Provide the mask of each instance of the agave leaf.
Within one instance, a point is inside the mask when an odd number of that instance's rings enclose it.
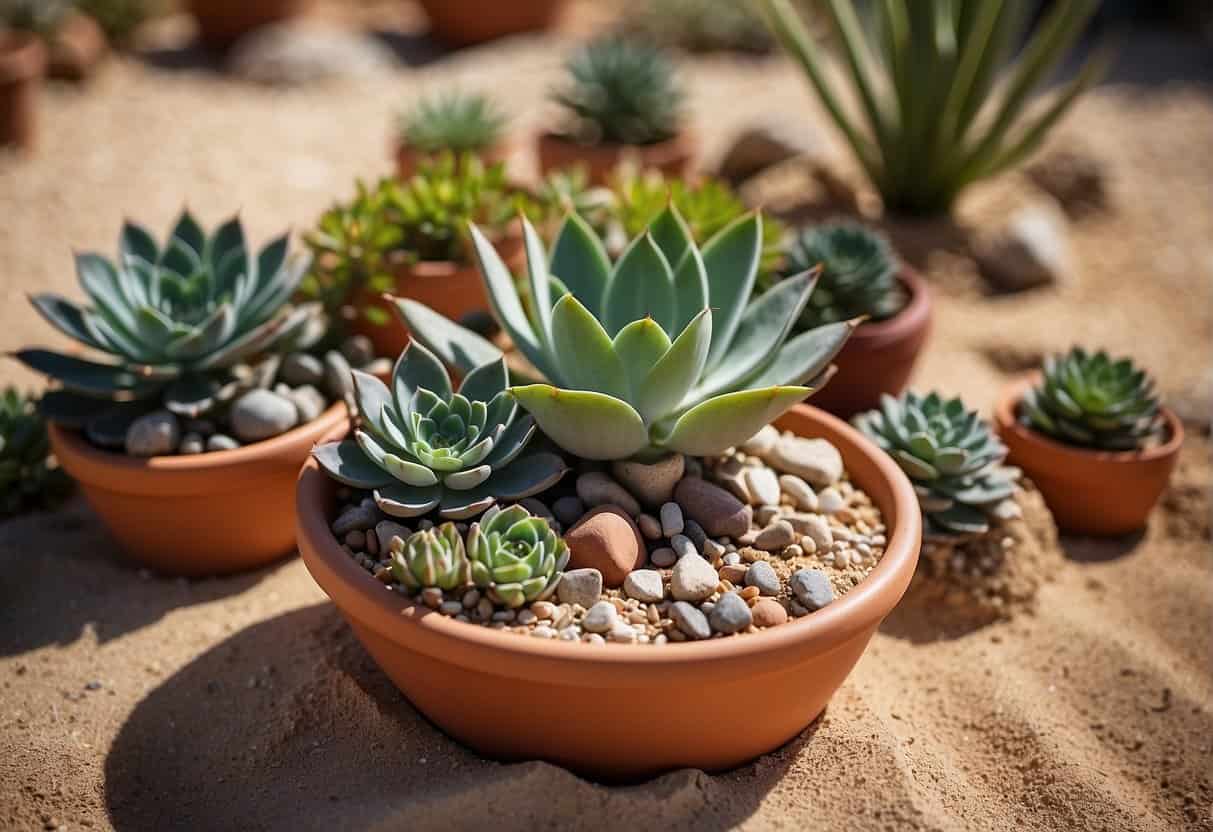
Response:
[[[94,418],[113,404],[109,400],[62,390],[49,390],[44,393],[38,403],[39,412],[47,420],[70,429],[82,429],[89,420]]]
[[[633,402],[647,424],[652,424],[673,412],[702,373],[711,343],[713,318],[711,310],[704,308],[679,335],[667,351],[651,368],[635,391]]]
[[[97,309],[116,330],[129,337],[136,330],[134,318],[128,303],[119,286],[119,278],[111,263],[99,254],[83,253],[75,257],[78,281]]]
[[[640,415],[627,403],[611,396],[597,392],[561,390],[546,383],[510,388],[511,394],[534,418],[541,431],[564,450],[586,459],[619,459],[631,456],[648,445],[648,435]]]
[[[938,479],[940,475],[937,469],[924,460],[899,448],[893,453],[893,458],[906,473],[913,479],[926,480],[933,480]]]
[[[246,255],[246,240],[240,219],[238,215],[229,219],[217,228],[213,236],[207,242],[207,249],[204,253],[204,259],[209,263],[213,273],[217,273],[220,262],[226,257],[234,253]]]
[[[459,388],[459,393],[470,401],[491,402],[495,397],[506,389],[509,383],[509,375],[505,360],[502,357],[485,363],[466,374]]]
[[[220,387],[219,382],[202,375],[190,374],[179,377],[166,388],[163,394],[164,406],[173,413],[186,418],[197,418],[214,407]]]
[[[476,333],[453,322],[421,303],[407,298],[390,298],[393,306],[411,336],[441,358],[443,362],[464,374],[468,374],[476,368],[501,359],[504,355],[496,346]]]
[[[299,316],[304,310],[293,310],[287,315],[282,315],[258,325],[195,362],[193,366],[198,369],[216,369],[233,365],[264,350],[279,337],[290,316]]]
[[[188,246],[200,257],[204,251],[206,238],[205,232],[200,226],[187,209],[181,215],[170,234],[171,238]]]
[[[567,386],[574,389],[595,391],[619,398],[626,398],[628,387],[624,365],[615,351],[611,339],[598,321],[571,293],[561,298],[551,311],[552,325],[552,346],[561,376]]]
[[[543,300],[550,297],[549,270],[543,242],[527,218],[521,217],[527,264],[527,272],[531,294],[533,301],[532,307],[537,325],[535,329],[540,344],[546,347],[550,345],[552,340],[552,313],[551,304]]]
[[[75,304],[57,295],[48,292],[30,296],[30,301],[43,318],[62,333],[88,346],[104,351],[112,351],[105,342],[95,337],[86,324],[83,311]]]
[[[819,376],[830,367],[830,363],[840,351],[859,324],[859,319],[825,325],[805,331],[783,343],[772,362],[755,375],[747,379],[738,387],[763,387],[776,385],[801,384],[820,389],[820,385],[815,386],[810,380]]]
[[[495,470],[504,468],[512,462],[527,445],[536,431],[534,420],[530,415],[512,421],[494,442],[491,452],[484,460],[485,464],[492,466]]]
[[[414,396],[418,390],[428,390],[442,400],[448,400],[453,394],[447,372],[435,355],[418,342],[412,340],[398,359],[392,374],[393,389],[397,411],[403,414],[409,411]]]
[[[952,533],[967,535],[985,534],[989,527],[989,521],[985,514],[978,509],[959,503],[954,503],[951,507],[943,511],[930,513],[930,521]]]
[[[610,278],[611,270],[610,262],[599,238],[582,218],[571,212],[564,220],[553,247],[549,272],[560,277],[566,287],[597,317],[601,317],[600,303]]]
[[[176,360],[188,361],[202,356],[214,350],[229,339],[235,331],[237,315],[231,304],[225,302],[216,307],[209,317],[191,332],[176,338],[166,344],[163,351],[167,357]]]
[[[380,509],[386,514],[396,517],[413,517],[425,514],[438,506],[443,495],[443,488],[437,484],[426,487],[411,487],[399,481],[374,488],[373,498]]]
[[[674,284],[676,315],[670,332],[681,332],[700,311],[709,305],[709,288],[707,274],[702,254],[697,247],[691,246],[674,269]]]
[[[97,363],[43,349],[26,349],[15,352],[14,357],[31,369],[51,377],[63,384],[65,389],[82,394],[107,397],[125,394],[131,398],[140,398],[160,389],[161,384],[146,381],[122,366]]]
[[[289,242],[289,234],[284,234],[265,245],[258,254],[256,263],[255,276],[255,285],[259,288],[265,285],[267,281],[281,271],[286,261]]]
[[[202,267],[201,254],[187,242],[179,238],[171,238],[162,254],[157,275],[161,283],[161,291],[164,295],[168,286],[183,287],[183,280],[201,271]]]
[[[119,241],[119,251],[124,260],[132,256],[139,258],[148,264],[155,264],[159,258],[158,245],[152,235],[144,228],[128,220],[124,222]]]
[[[671,343],[668,335],[656,322],[649,318],[644,318],[633,322],[622,328],[613,340],[612,345],[627,375],[628,387],[633,397],[637,395],[642,383],[658,360],[669,350]]]
[[[260,272],[260,286],[245,303],[241,309],[241,322],[246,325],[266,319],[278,311],[294,294],[310,266],[310,255],[302,254],[292,260],[290,264],[270,273]]]
[[[761,255],[762,240],[761,219],[758,214],[749,214],[734,221],[711,238],[702,249],[709,290],[709,306],[716,311],[713,323],[713,338],[707,365],[710,371],[719,365],[730,348],[753,288]]]
[[[694,456],[704,456],[719,453],[730,447],[742,443],[806,396],[810,392],[807,388],[791,386],[741,391],[726,394],[709,399],[695,406],[681,416],[666,435],[656,437],[657,443],[671,450]]]
[[[602,323],[611,338],[630,322],[650,316],[669,332],[675,317],[673,275],[672,269],[650,234],[646,233],[634,240],[615,265],[603,299]]]
[[[672,201],[668,201],[666,207],[650,222],[648,230],[657,246],[661,251],[667,262],[672,267],[680,263],[688,250],[694,247],[692,236],[684,220],[678,212]]]

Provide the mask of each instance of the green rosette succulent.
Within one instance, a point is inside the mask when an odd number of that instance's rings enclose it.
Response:
[[[1012,499],[1017,489],[1019,470],[1003,465],[1007,450],[975,411],[967,411],[959,397],[947,401],[934,392],[922,398],[909,391],[899,398],[883,395],[880,408],[855,416],[852,423],[893,458],[911,479],[923,513],[926,534],[937,537],[973,536],[988,532],[990,518],[1012,516],[1016,513]]]
[[[1152,379],[1128,358],[1114,360],[1103,350],[1090,354],[1080,347],[1073,347],[1068,354],[1051,356],[1044,361],[1042,382],[1026,392],[1018,410],[1021,422],[1063,443],[1100,450],[1125,451],[1140,449],[1148,442],[1160,436],[1163,426],[1159,399]]]
[[[414,340],[397,360],[389,387],[373,376],[355,369],[353,375],[361,422],[352,439],[318,445],[312,454],[331,477],[352,487],[371,490],[378,506],[387,514],[399,517],[418,516],[437,509],[444,518],[465,519],[481,513],[500,499],[522,499],[552,486],[568,469],[558,455],[546,452],[519,457],[536,431],[530,416],[517,417],[519,407],[507,391],[508,373],[501,357],[470,371],[456,393],[444,365],[428,350]]]
[[[44,420],[38,412],[36,399],[23,395],[15,387],[7,387],[0,396],[0,517],[16,514],[28,508],[52,505],[62,499],[71,490],[72,482],[63,470],[51,462],[49,441]]]
[[[523,506],[513,505],[503,509],[498,506],[489,509],[479,521],[470,526],[467,537],[467,555],[470,562],[472,581],[487,593],[493,601],[511,608],[550,597],[555,590],[570,556],[568,546],[543,518],[531,515]]]
[[[549,301],[523,305],[507,267],[488,240],[474,228],[472,235],[493,313],[521,353],[548,383],[514,385],[509,392],[535,419],[541,431],[564,450],[586,459],[654,459],[672,452],[708,456],[742,442],[825,382],[832,370],[830,363],[858,322],[841,322],[788,337],[816,282],[814,272],[790,278],[751,300],[762,249],[762,222],[758,215],[743,216],[711,238],[700,251],[674,206],[668,206],[612,265],[599,238],[579,216],[568,216],[549,255],[530,223],[523,223],[530,297]],[[497,347],[412,300],[398,300],[398,307],[411,332],[454,366],[465,367],[500,357]]]
[[[446,522],[439,526],[413,533],[406,539],[398,537],[393,538],[391,546],[391,573],[398,582],[413,592],[428,588],[451,590],[470,583],[471,573],[464,542],[452,522]]]
[[[422,99],[400,118],[399,130],[401,139],[414,149],[424,153],[435,153],[446,150],[457,152],[481,152],[501,140],[506,119],[485,95],[456,93],[442,96]]]
[[[897,262],[888,239],[857,222],[841,221],[806,229],[795,236],[787,249],[787,272],[795,274],[819,264],[822,268],[819,284],[802,315],[800,325],[806,328],[862,316],[878,321],[895,316],[905,305],[907,296],[897,278]]]

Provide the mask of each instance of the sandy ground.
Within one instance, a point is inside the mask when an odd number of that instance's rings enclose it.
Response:
[[[1062,538],[1034,612],[981,628],[911,602],[891,616],[824,716],[788,746],[730,774],[681,771],[632,787],[603,787],[543,763],[505,765],[484,761],[450,741],[417,714],[372,664],[296,558],[246,577],[190,582],[149,577],[119,562],[116,548],[83,503],[0,524],[0,828],[234,829],[461,828],[1048,829],[1213,829],[1213,685],[1207,429],[1213,313],[1213,105],[1207,85],[1108,85],[1085,101],[1052,142],[1054,147],[1081,147],[1109,165],[1115,210],[1073,228],[1080,276],[1062,288],[993,299],[940,265],[937,328],[916,380],[986,407],[1008,371],[1075,340],[1130,352],[1158,372],[1162,388],[1189,420],[1190,438],[1170,490],[1143,535],[1110,543]],[[209,222],[238,208],[256,236],[308,225],[354,178],[387,172],[386,127],[395,109],[423,90],[451,82],[492,89],[515,114],[520,136],[541,123],[564,43],[524,38],[380,77],[278,92],[225,82],[204,70],[152,68],[131,60],[115,62],[87,90],[52,89],[45,105],[45,144],[34,160],[0,159],[0,348],[54,340],[23,299],[34,288],[75,294],[71,248],[110,250],[123,214],[165,228],[185,201]],[[826,154],[838,151],[794,73],[779,63],[713,61],[693,65],[693,114],[712,156],[741,125],[781,113],[819,134]],[[1020,187],[1010,180],[983,189],[961,209],[987,218]],[[728,729],[745,730],[745,710],[759,703],[740,703]],[[34,382],[6,361],[0,381]],[[536,702],[537,731],[558,702]]]

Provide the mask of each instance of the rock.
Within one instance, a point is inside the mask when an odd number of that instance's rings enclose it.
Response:
[[[727,580],[731,583],[738,586],[743,585],[749,566],[745,564],[738,563],[736,564],[729,564],[720,568],[719,575],[722,580]]]
[[[678,559],[678,554],[671,548],[667,547],[663,547],[655,550],[651,553],[650,558],[652,564],[660,568],[668,568],[674,565]]]
[[[411,532],[407,526],[394,520],[382,520],[375,525],[374,529],[379,551],[386,557],[389,551],[392,539],[397,536],[406,539],[410,536]]]
[[[669,616],[679,631],[691,639],[698,640],[706,639],[711,637],[711,630],[707,617],[698,609],[688,602],[676,602],[670,607]]]
[[[677,557],[681,558],[691,554],[699,554],[688,537],[680,534],[673,537],[670,541],[670,545]]]
[[[753,502],[745,477],[746,468],[740,461],[731,458],[725,460],[716,466],[712,473],[713,479],[744,503]]]
[[[811,487],[800,477],[789,474],[785,474],[778,477],[778,482],[783,493],[792,499],[797,508],[803,511],[816,511],[818,507],[818,498]]]
[[[585,504],[576,496],[569,495],[557,499],[552,505],[552,511],[558,521],[566,528],[570,527],[578,521],[585,513]]]
[[[618,588],[629,573],[643,564],[647,552],[641,533],[633,521],[623,510],[613,505],[604,505],[590,511],[564,535],[570,550],[570,564],[575,568],[593,568],[601,573],[605,587]]]
[[[719,177],[735,185],[770,167],[800,156],[820,152],[821,140],[815,134],[788,130],[785,122],[776,121],[769,125],[754,126],[744,130],[735,138],[723,155],[717,173]]]
[[[254,389],[239,397],[232,406],[229,416],[230,425],[235,436],[244,442],[255,442],[282,434],[297,424],[299,416],[298,410],[293,402],[268,390]]]
[[[391,359],[384,357],[380,357],[374,359],[362,369],[369,374],[381,378],[389,377],[394,367],[394,363]]]
[[[758,508],[754,513],[754,524],[760,528],[764,528],[782,515],[781,514],[778,506],[769,505]]]
[[[634,628],[626,622],[617,620],[612,627],[609,636],[612,641],[619,643],[631,643],[636,641],[637,634]]]
[[[207,438],[206,443],[206,450],[209,452],[228,450],[232,450],[241,447],[240,442],[233,438],[224,434],[215,434]]]
[[[581,622],[583,630],[594,633],[607,633],[617,624],[617,612],[611,601],[601,600],[592,603]]]
[[[245,80],[269,85],[292,86],[335,77],[363,77],[388,72],[399,64],[391,49],[370,35],[339,27],[309,22],[288,21],[257,27],[239,40],[232,48],[227,57],[227,68],[230,73]]]
[[[319,417],[326,410],[327,402],[322,393],[315,387],[309,384],[305,384],[296,388],[288,393],[286,397],[290,399],[296,408],[299,424],[305,424]]]
[[[1028,206],[1015,213],[1003,227],[990,234],[981,236],[974,245],[974,255],[983,275],[997,291],[1013,292],[1070,281],[1074,274],[1074,261],[1064,214],[1056,206],[1038,204]]]
[[[643,513],[636,518],[637,525],[643,536],[648,540],[653,541],[661,539],[663,535],[661,523],[658,519],[649,514]]]
[[[621,485],[602,472],[588,472],[577,477],[575,488],[578,496],[588,508],[608,505],[612,505],[621,509],[633,518],[641,513],[640,504]]]
[[[742,556],[737,552],[728,552],[722,556],[722,562],[726,565],[738,565],[742,563]]]
[[[726,635],[736,633],[749,627],[752,622],[752,614],[749,607],[743,599],[735,592],[729,592],[721,596],[713,608],[709,617],[709,624],[712,630]]]
[[[557,586],[557,599],[561,604],[578,605],[587,609],[598,603],[603,587],[603,576],[599,570],[592,568],[582,568],[565,571]]]
[[[780,436],[778,430],[771,425],[766,425],[739,447],[742,452],[749,455],[763,457],[773,448]]]
[[[324,384],[326,392],[334,399],[341,400],[351,400],[354,394],[354,390],[350,365],[343,355],[335,350],[329,350],[325,355],[323,360],[324,368]]]
[[[761,597],[750,610],[754,625],[760,627],[769,627],[785,623],[788,618],[787,610],[773,598]]]
[[[196,433],[190,433],[183,436],[178,449],[178,453],[185,455],[190,455],[202,453],[205,449],[205,441],[203,437]]]
[[[676,502],[666,502],[661,507],[660,512],[661,530],[664,537],[671,538],[682,533],[684,529],[684,520],[682,510]]]
[[[756,561],[748,569],[745,576],[745,586],[758,587],[761,596],[778,596],[781,586],[780,581],[773,568],[766,561]]]
[[[685,469],[685,460],[682,454],[671,454],[653,463],[649,464],[632,461],[617,461],[612,464],[612,472],[615,478],[636,498],[647,507],[655,508],[671,500],[675,486],[684,475]]]
[[[696,602],[704,600],[714,592],[719,582],[719,577],[715,569],[705,560],[697,554],[691,553],[680,558],[673,568],[671,576],[671,592],[675,600]]]
[[[823,571],[812,569],[801,569],[791,575],[789,582],[793,593],[800,604],[809,611],[814,611],[822,608],[834,600],[833,591],[828,577]]]
[[[324,378],[324,365],[320,359],[307,353],[299,352],[286,354],[280,367],[278,376],[280,380],[291,386],[314,385],[322,385]]]
[[[183,432],[187,434],[192,433],[200,435],[203,439],[208,438],[216,432],[216,428],[214,422],[204,419],[184,419],[181,424]]]
[[[623,589],[628,597],[646,603],[653,603],[660,602],[664,596],[664,588],[661,574],[657,571],[646,569],[632,571],[624,580]]]
[[[809,552],[819,549],[828,549],[834,543],[834,536],[828,523],[821,515],[805,515],[803,519],[802,534],[813,542],[815,548],[804,547]],[[803,540],[800,545],[804,546]]]
[[[781,494],[781,490],[775,472],[766,467],[751,466],[745,469],[745,480],[750,497],[751,504],[757,506],[778,506]]]
[[[777,520],[762,530],[754,542],[754,547],[769,552],[781,550],[796,540],[796,533],[790,523],[785,520]]]
[[[686,520],[684,523],[683,534],[688,537],[697,550],[701,552],[705,552],[705,547],[710,539],[704,530],[699,524],[692,520]]]
[[[350,532],[355,530],[364,531],[375,528],[382,516],[378,508],[372,504],[368,506],[363,504],[359,504],[345,509],[332,524],[332,530],[335,536],[342,538]]]
[[[817,495],[819,503],[819,511],[825,514],[834,514],[845,508],[846,502],[837,489],[831,487],[823,490]]]
[[[181,439],[180,425],[176,416],[168,410],[158,410],[140,417],[133,421],[127,429],[125,436],[125,449],[127,454],[138,457],[151,457],[171,454],[176,451]]]
[[[1074,218],[1081,218],[1101,211],[1108,207],[1108,194],[1105,165],[1091,156],[1073,151],[1057,151],[1025,168],[1025,173],[1033,183],[1056,199],[1067,215]]]
[[[340,346],[340,351],[352,367],[361,369],[370,364],[375,358],[375,354],[373,344],[367,336],[355,334],[345,339]]]
[[[675,500],[683,510],[684,516],[693,519],[712,537],[739,537],[749,529],[751,518],[751,509],[725,490],[702,479],[694,478],[683,478],[675,489]]]
[[[810,439],[785,433],[764,458],[766,462],[779,471],[800,477],[815,488],[822,488],[837,482],[843,474],[843,465],[840,453],[831,443],[823,439]]]
[[[716,541],[706,537],[702,546],[697,546],[705,558],[711,562],[726,555],[726,550],[724,546]]]
[[[556,519],[551,510],[541,501],[533,497],[528,497],[519,501],[519,504],[534,516],[542,518],[546,520],[554,520]]]

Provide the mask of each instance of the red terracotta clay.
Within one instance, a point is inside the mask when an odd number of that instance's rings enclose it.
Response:
[[[52,424],[48,426],[52,448],[60,464],[78,483],[90,505],[132,560],[159,573],[189,576],[218,575],[255,568],[288,555],[294,548],[294,484],[299,468],[317,442],[340,437],[350,430],[346,405],[338,403],[327,409],[319,418],[277,437],[234,450],[191,455],[140,459],[97,449],[76,432]]]
[[[996,430],[1008,449],[1008,462],[1021,468],[1040,490],[1059,528],[1068,533],[1095,536],[1117,536],[1140,530],[1166,487],[1177,460],[1184,436],[1182,423],[1171,410],[1163,408],[1166,438],[1162,445],[1137,452],[1113,452],[1089,450],[1058,442],[1020,423],[1016,411],[1025,391],[1039,381],[1040,375],[1034,374],[1014,381],[1005,387],[996,404],[994,419]]]
[[[298,489],[299,545],[307,568],[336,604],[372,657],[421,712],[454,738],[489,756],[506,759],[545,759],[600,779],[634,779],[689,766],[718,771],[738,766],[791,740],[819,715],[860,657],[876,628],[901,598],[914,572],[920,544],[921,518],[910,482],[889,458],[844,422],[802,404],[776,422],[800,434],[828,438],[838,446],[853,480],[875,500],[890,530],[886,553],[872,574],[843,598],[802,619],[756,634],[669,646],[611,645],[600,647],[523,637],[455,621],[388,591],[344,552],[329,530],[335,487],[312,460],[303,468]],[[744,729],[720,730],[721,717],[748,705]],[[538,729],[535,708],[540,702],[559,703],[545,710]],[[653,707],[653,691],[659,691],[671,707]]]
[[[905,389],[917,358],[929,334],[932,317],[931,292],[925,281],[912,268],[904,267],[898,276],[910,295],[907,305],[894,317],[883,321],[862,323],[853,333],[835,360],[838,372],[824,388],[810,398],[812,404],[843,418],[849,418],[855,414],[878,406],[882,394],[898,395]]]
[[[565,0],[499,0],[493,3],[486,0],[420,0],[430,24],[431,34],[440,41],[453,46],[473,45],[516,33],[546,29],[555,24]]]
[[[696,141],[691,134],[685,132],[665,141],[647,145],[598,144],[594,145],[580,144],[556,133],[544,132],[537,136],[537,153],[541,172],[544,176],[553,171],[570,169],[579,166],[584,167],[592,183],[598,185],[607,184],[618,166],[626,159],[635,162],[640,169],[657,169],[667,176],[685,178],[690,174],[696,152]]]
[[[226,48],[246,33],[261,26],[300,16],[313,0],[187,0],[187,7],[198,23],[200,40],[208,46],[215,48]]]
[[[0,145],[12,145],[24,150],[30,150],[35,146],[37,137],[38,100],[47,60],[46,49],[38,37],[24,33],[0,31]]]
[[[90,76],[108,52],[108,43],[104,32],[93,18],[83,13],[73,12],[66,17],[52,36],[50,44],[48,75],[53,78],[65,80],[80,81]]]
[[[393,145],[393,155],[396,163],[397,177],[402,180],[409,179],[417,170],[419,161],[426,158],[428,154],[418,152],[402,141],[396,141]],[[485,164],[494,164],[500,162],[507,162],[511,153],[509,142],[501,141],[486,148],[478,154]]]

